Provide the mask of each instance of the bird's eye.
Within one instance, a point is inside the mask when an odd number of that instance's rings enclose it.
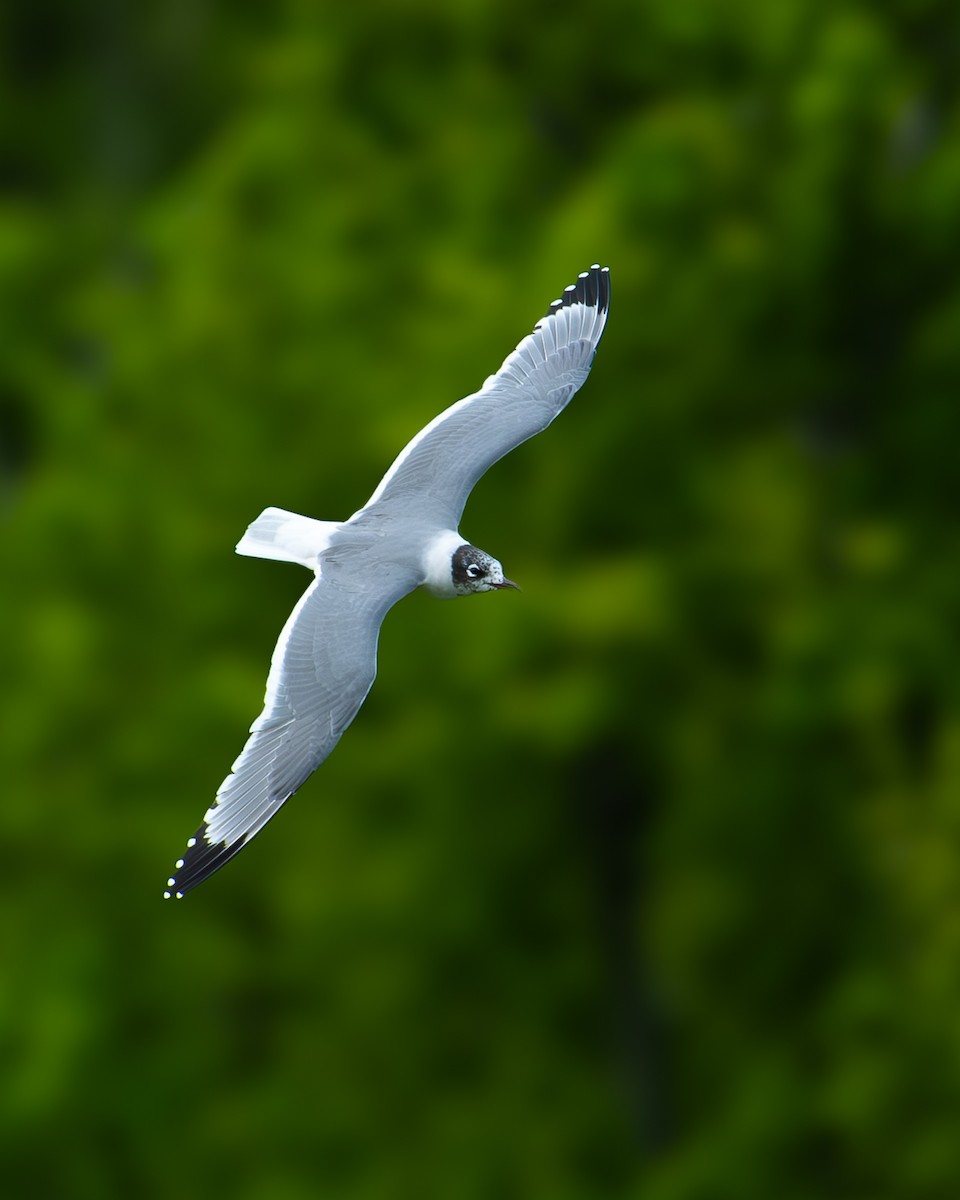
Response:
[[[479,578],[483,573],[482,568],[476,564],[470,564],[466,569],[466,574],[469,578],[474,579]]]

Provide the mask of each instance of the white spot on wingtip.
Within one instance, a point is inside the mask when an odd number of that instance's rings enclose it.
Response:
[[[175,866],[176,869],[182,869],[184,865],[184,860],[181,858],[176,861]]]
[[[187,848],[193,848],[196,844],[197,840],[196,837],[192,837],[187,840]]]
[[[175,879],[174,877],[170,877],[167,882],[167,887],[171,887],[175,885]]]
[[[171,898],[171,893],[168,889],[163,892],[163,899],[167,899]]]
[[[180,891],[175,892],[177,893],[175,898],[180,899],[182,899],[184,894]]]

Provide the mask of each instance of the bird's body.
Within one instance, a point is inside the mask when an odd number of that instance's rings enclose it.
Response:
[[[165,897],[181,897],[234,856],[328,756],[364,701],[375,677],[377,641],[384,615],[400,599],[421,584],[440,598],[515,587],[493,557],[466,542],[457,530],[464,506],[476,481],[497,459],[550,424],[585,380],[604,327],[609,301],[609,271],[596,265],[580,276],[479,391],[449,407],[412,439],[391,466],[366,505],[344,523],[321,521],[269,507],[252,523],[236,547],[240,554],[301,563],[316,575],[286,622],[273,655],[262,714],[251,727],[250,737],[166,885]]]

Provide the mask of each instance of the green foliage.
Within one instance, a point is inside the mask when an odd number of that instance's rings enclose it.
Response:
[[[5,1195],[57,1197],[515,1197],[550,1200],[948,1196],[957,1188],[960,1087],[960,546],[956,530],[960,297],[960,132],[954,7],[945,3],[637,2],[214,6],[166,4],[15,7],[3,19],[9,62],[0,90],[6,161],[0,211],[0,528],[4,542],[0,956],[0,1147]],[[500,557],[524,593],[444,605],[417,594],[386,619],[378,685],[341,747],[248,851],[181,905],[159,899],[171,860],[204,811],[258,709],[272,642],[307,577],[292,568],[234,558],[230,547],[265,504],[341,519],[360,506],[401,444],[441,408],[480,383],[574,273],[596,259],[612,266],[612,317],[590,381],[560,422],[492,470],[469,503],[463,532]]]

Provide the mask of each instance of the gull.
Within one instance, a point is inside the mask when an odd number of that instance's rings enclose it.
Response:
[[[262,713],[251,726],[250,736],[168,881],[163,897],[179,899],[234,857],[327,758],[361,707],[374,681],[380,625],[391,606],[419,586],[442,598],[515,588],[497,559],[467,542],[458,529],[465,503],[478,480],[498,459],[551,424],[586,379],[606,322],[610,292],[608,268],[596,265],[581,273],[480,389],[444,410],[405,446],[365,505],[344,522],[321,521],[271,506],[248,527],[236,548],[239,554],[302,564],[315,575],[284,626],[272,656]]]

